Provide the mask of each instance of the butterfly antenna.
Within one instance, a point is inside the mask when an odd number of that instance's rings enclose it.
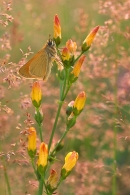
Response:
[[[51,37],[50,33],[49,36],[49,42],[52,40]]]

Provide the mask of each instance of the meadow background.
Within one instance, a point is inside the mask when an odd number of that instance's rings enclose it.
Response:
[[[46,42],[50,34],[53,38],[53,22],[55,13],[59,15],[62,31],[62,42],[60,47],[63,48],[67,40],[71,39],[77,43],[79,52],[83,41],[91,30],[96,26],[100,24],[100,28],[90,50],[86,54],[86,59],[77,82],[73,84],[62,109],[54,141],[56,143],[64,131],[65,125],[65,112],[67,104],[76,97],[79,92],[83,90],[87,93],[87,100],[85,108],[79,117],[76,124],[71,130],[64,141],[64,148],[59,154],[59,160],[54,168],[60,173],[60,168],[64,162],[64,156],[70,151],[76,150],[79,154],[79,159],[76,166],[71,174],[62,184],[57,192],[58,195],[130,195],[130,46],[130,0],[84,0],[80,1],[76,0],[71,1],[67,0],[22,0],[4,1],[0,0],[0,102],[0,195],[7,195],[6,174],[7,172],[11,188],[12,195],[16,194],[23,195],[27,194],[35,195],[37,190],[37,182],[30,163],[26,148],[27,141],[26,128],[34,123],[35,128],[34,111],[30,98],[30,94],[33,80],[22,79],[17,73],[20,67],[32,57],[34,53],[40,50]],[[57,109],[57,101],[59,97],[59,84],[56,75],[57,67],[53,66],[51,74],[47,82],[41,81],[43,96],[42,109],[44,116],[43,130],[44,140],[47,144],[48,142]]]

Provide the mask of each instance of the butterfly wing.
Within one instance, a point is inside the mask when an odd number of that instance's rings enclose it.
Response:
[[[43,49],[39,51],[31,60],[29,68],[29,73],[33,76],[40,79],[43,78],[41,79],[45,80],[44,77],[45,79],[48,70],[47,66],[48,68],[49,60],[48,55],[45,49]]]
[[[35,77],[29,73],[30,62],[31,60],[28,61],[28,62],[19,69],[19,74],[24,77],[28,79],[33,79],[37,77]]]
[[[48,61],[48,57],[47,52],[43,49],[38,52],[38,53],[34,55],[34,57],[29,60],[26,64],[21,67],[19,71],[20,75],[26,78],[31,79],[41,79],[45,80],[44,78],[46,77],[47,71]]]

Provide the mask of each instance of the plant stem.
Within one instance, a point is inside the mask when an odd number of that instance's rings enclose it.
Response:
[[[35,174],[38,180],[39,180],[35,166],[34,159],[35,158],[31,158],[32,168],[33,166],[34,172]]]
[[[63,180],[62,177],[61,177],[57,185],[57,189],[58,187]]]
[[[43,142],[43,136],[42,136],[42,122],[43,122],[43,118],[42,118],[42,120],[41,120],[41,114],[39,108],[36,108],[35,119],[38,125],[39,134],[40,134],[40,141]],[[43,116],[42,117],[43,117]]]
[[[74,60],[74,65],[76,61],[81,57],[84,52],[82,51],[78,57]]]
[[[60,82],[60,100],[62,98],[62,94],[63,82]]]
[[[43,189],[43,181],[42,176],[39,182],[39,184],[38,195],[42,195]]]
[[[63,99],[64,100],[66,96],[67,95],[69,90],[71,86],[71,84],[69,84],[65,93]]]
[[[49,142],[48,147],[48,151],[49,151],[51,146],[54,135],[56,128],[59,116],[61,108],[63,104],[63,101],[61,101],[60,100],[59,105],[57,113],[53,127],[52,131]]]
[[[66,86],[67,81],[66,83],[68,77],[68,73],[69,73],[68,69],[65,69],[65,77],[62,89],[61,96],[61,101],[65,100],[64,99],[64,93]]]
[[[46,192],[47,195],[50,195],[50,193],[49,193],[47,188],[46,185],[44,178],[42,178],[44,186],[45,186]]]
[[[43,142],[42,131],[42,126],[40,125],[38,125],[39,127],[40,138],[41,142]]]
[[[52,131],[49,142],[48,147],[48,151],[49,151],[51,146],[54,135],[56,128],[58,120],[60,113],[64,100],[66,96],[64,96],[64,94],[66,87],[66,83],[68,78],[69,70],[67,69],[65,69],[65,77],[62,89],[61,88],[62,92],[60,93],[61,95],[59,103],[58,109],[55,120]],[[67,96],[67,93],[66,94]]]
[[[7,171],[5,165],[3,166],[4,168],[4,173],[6,184],[7,184],[8,194],[11,195],[11,190],[8,176]]]
[[[39,184],[38,195],[42,195],[43,191],[43,184],[45,188],[46,193],[45,191],[45,193],[48,195],[50,195],[50,194],[47,189],[44,179],[44,176],[42,176],[39,182]]]
[[[62,141],[66,135],[68,133],[69,129],[66,129],[61,138],[51,153],[50,156],[53,155],[53,154]]]

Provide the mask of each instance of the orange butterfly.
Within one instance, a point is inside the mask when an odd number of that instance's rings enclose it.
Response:
[[[24,77],[28,79],[43,79],[45,81],[47,80],[50,74],[52,66],[52,62],[55,60],[57,60],[57,53],[55,44],[53,40],[51,39],[49,39],[45,45],[39,52],[35,54],[33,58],[31,59],[24,65],[19,69],[19,74]]]

